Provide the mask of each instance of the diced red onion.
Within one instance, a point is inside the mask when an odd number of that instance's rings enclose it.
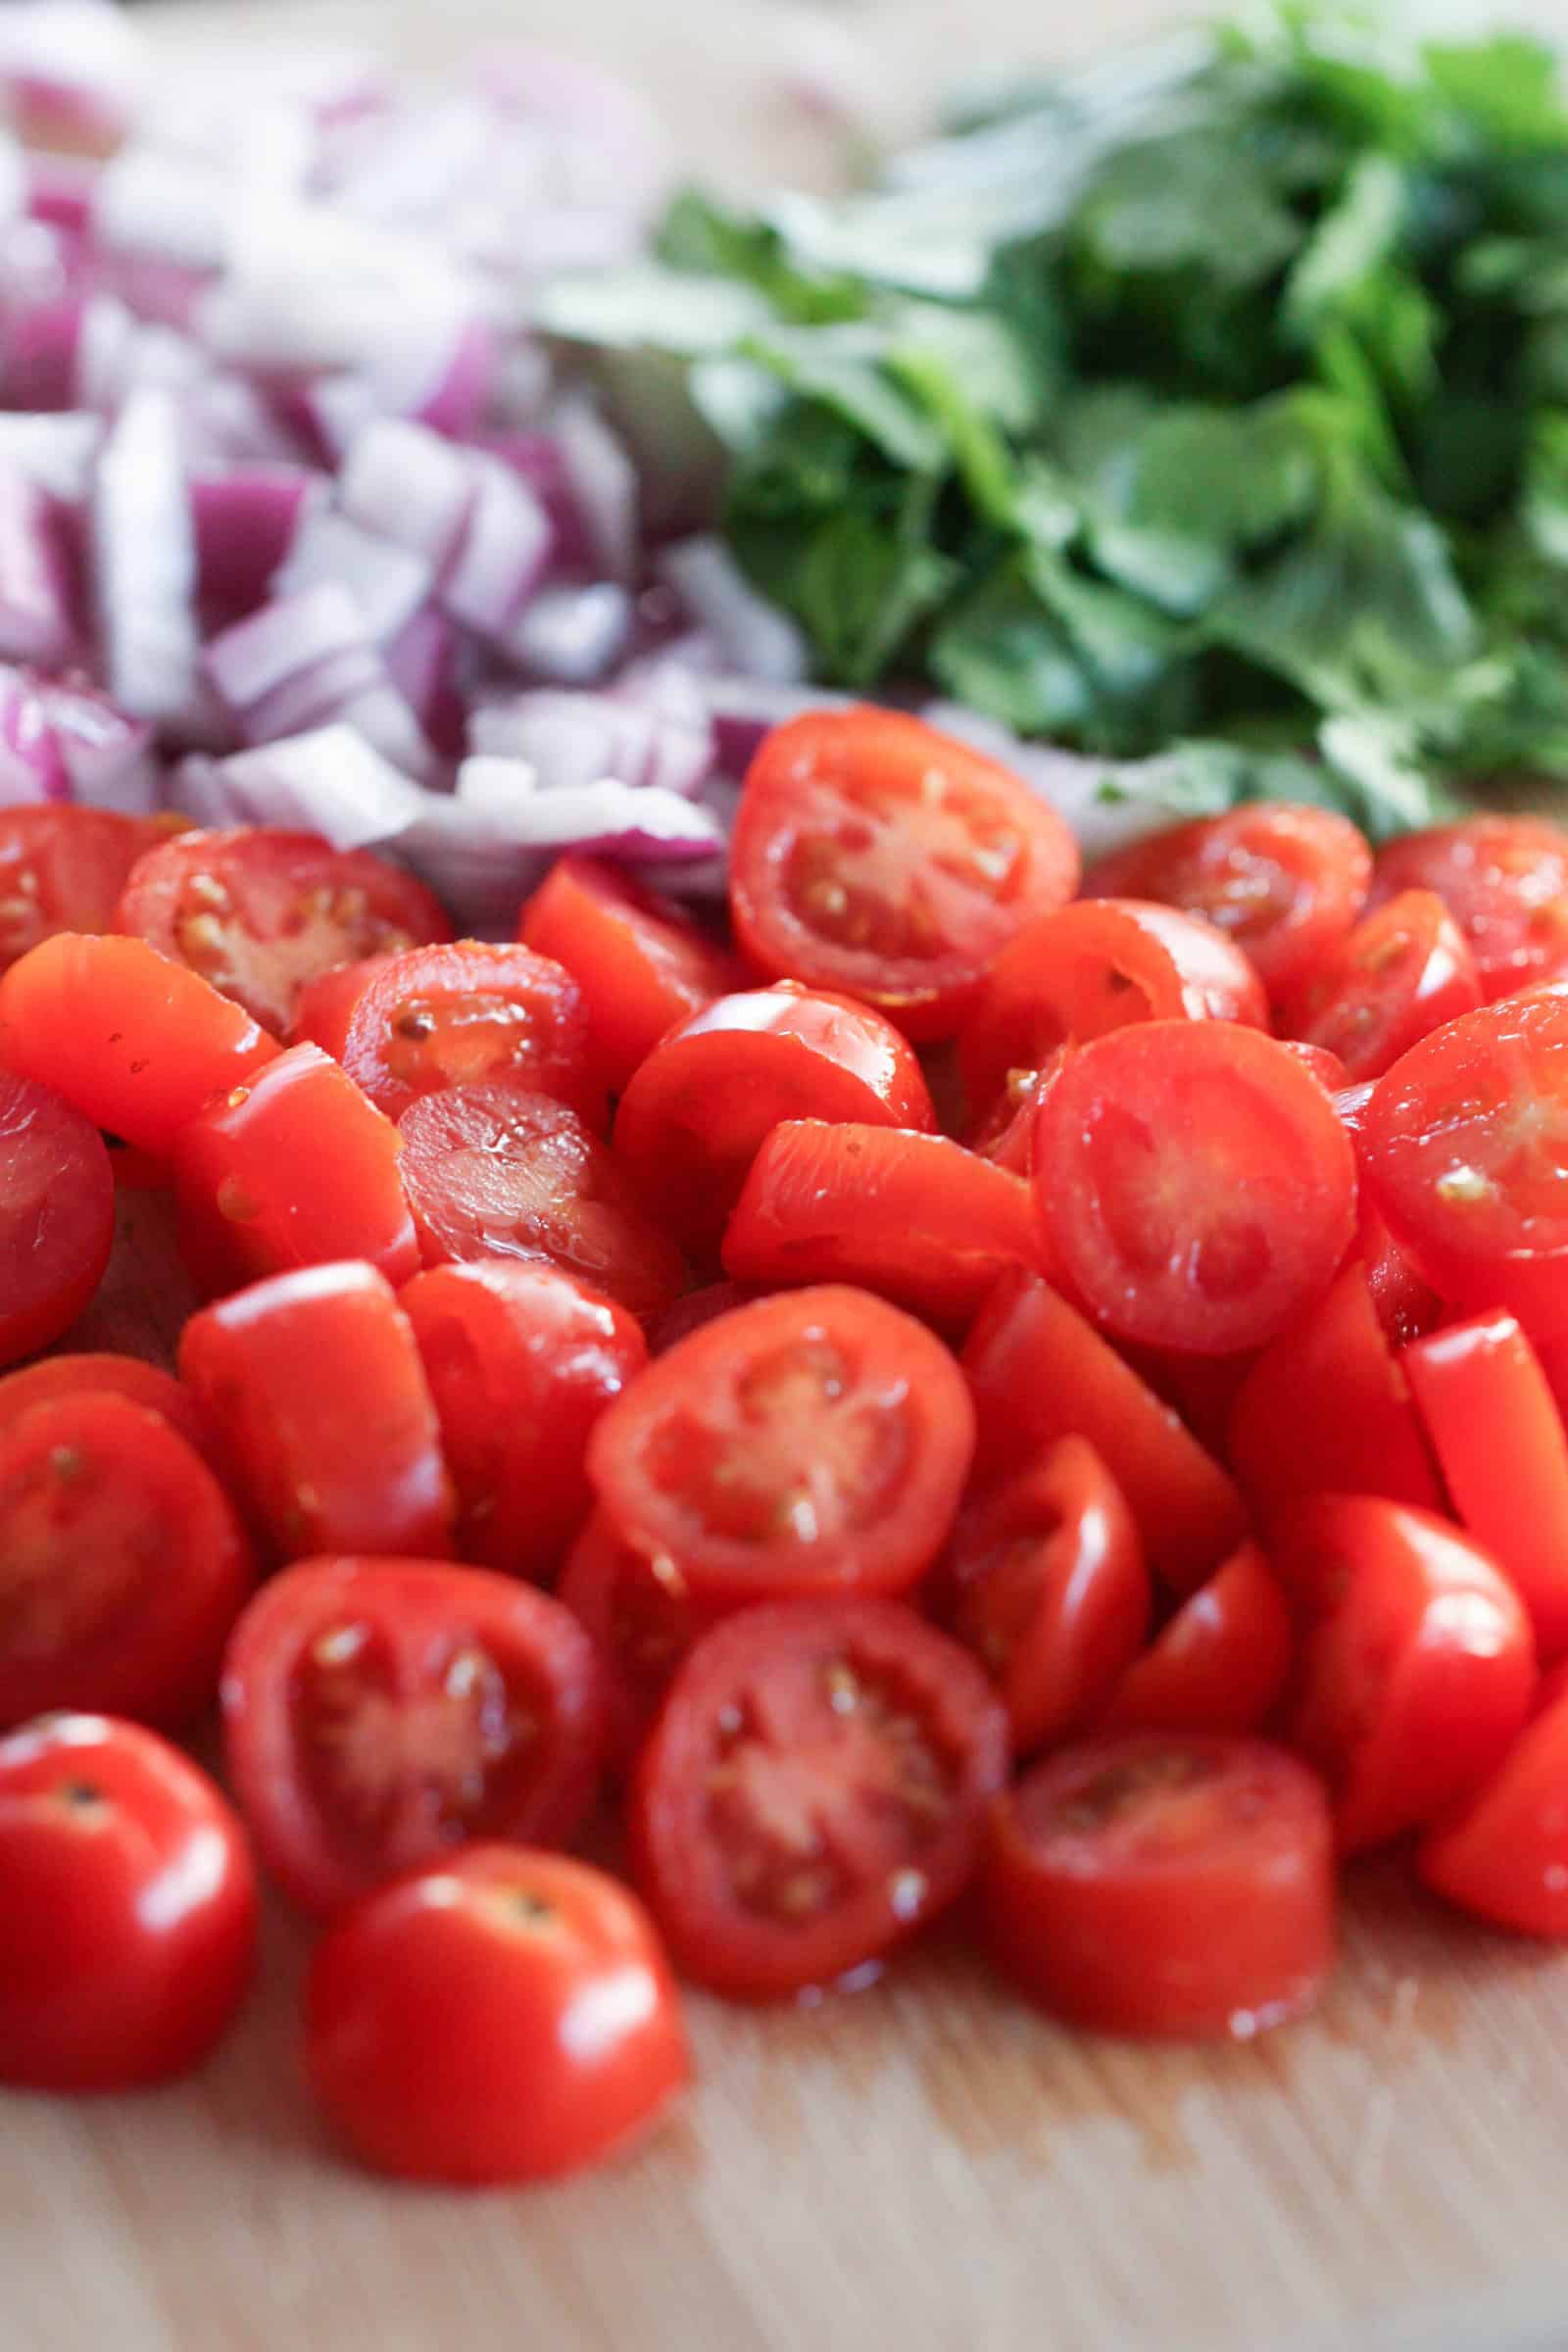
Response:
[[[434,583],[433,568],[417,555],[368,531],[342,514],[319,508],[304,518],[272,582],[272,593],[283,599],[323,585],[342,584],[359,607],[372,639],[378,643],[396,635],[428,599]]]
[[[194,616],[196,551],[174,404],[164,394],[148,389],[133,394],[106,438],[99,456],[91,495],[92,547],[98,622],[108,687],[113,700],[132,716],[156,719],[175,715],[190,703],[197,678],[200,651]]]
[[[476,486],[469,457],[423,424],[396,418],[384,418],[368,426],[349,447],[337,487],[342,513],[363,528],[416,554],[439,574],[452,563],[466,524]]]
[[[713,727],[717,764],[725,775],[743,777],[765,736],[776,726],[809,710],[841,710],[851,707],[855,698],[841,693],[808,686],[784,686],[737,676],[724,676],[701,682]]]
[[[198,562],[198,593],[203,610],[227,624],[256,611],[266,599],[271,578],[283,564],[305,517],[326,500],[323,478],[298,466],[250,465],[193,478],[191,494]]]
[[[12,114],[30,142],[106,152],[128,128],[141,90],[142,57],[131,29],[111,0],[9,0],[0,10],[0,86],[9,98]]]
[[[469,723],[470,744],[477,755],[525,762],[536,770],[542,790],[578,789],[609,778],[634,789],[657,789],[687,798],[705,781],[713,761],[710,736],[612,696],[540,689],[475,710]]]
[[[497,462],[471,455],[469,462],[474,489],[464,533],[439,586],[440,600],[447,612],[485,638],[503,641],[520,610],[541,579],[549,562],[552,531],[542,503],[521,479]]]
[[[34,681],[14,667],[0,667],[0,806],[70,800],[72,786],[56,737]]]
[[[17,468],[40,488],[64,502],[81,502],[87,495],[103,428],[100,417],[83,412],[41,415],[0,413],[0,462]]]
[[[526,761],[479,756],[465,761],[458,772],[458,800],[477,809],[489,809],[512,837],[542,850],[558,851],[567,847],[606,851],[645,860],[688,861],[707,858],[723,847],[725,836],[716,818],[691,799],[657,786],[635,787],[607,778],[544,791]]]
[[[561,585],[543,588],[532,598],[506,638],[503,649],[506,659],[529,677],[552,684],[589,687],[602,681],[624,654],[633,623],[633,601],[628,591],[617,582],[597,582],[583,587]]]
[[[0,329],[0,392],[9,408],[25,413],[66,413],[74,407],[80,341],[85,305],[80,293],[65,293],[53,301],[12,310]]]
[[[140,143],[125,147],[101,170],[93,195],[91,228],[96,241],[107,251],[151,256],[192,271],[215,272],[226,262],[236,183],[218,157],[201,158]]]
[[[808,642],[796,621],[757,594],[722,542],[710,536],[697,536],[668,547],[660,558],[660,570],[675,589],[695,621],[715,641],[729,668],[765,682],[797,686],[808,673]]]
[[[610,577],[628,582],[636,576],[639,552],[639,494],[635,470],[625,448],[589,402],[575,398],[561,405],[549,424],[558,443],[569,491],[582,516],[585,535],[594,556]]]
[[[495,334],[486,320],[475,317],[461,324],[437,378],[414,412],[415,420],[454,440],[466,440],[475,431],[485,409],[496,368],[497,351]]]
[[[465,748],[471,662],[466,659],[468,643],[451,617],[431,605],[423,608],[384,649],[388,676],[416,716],[422,733],[442,760],[457,762]]]
[[[206,649],[206,667],[228,706],[241,715],[255,709],[272,692],[332,657],[372,654],[364,616],[349,592],[338,583],[325,583],[297,596],[274,602],[214,639]]]
[[[52,501],[17,468],[0,465],[0,660],[33,664],[46,669],[63,665],[70,657],[74,637],[64,547]]]
[[[160,807],[163,781],[150,723],[129,720],[103,697],[84,685],[48,681],[38,685],[37,698],[43,717],[49,726],[70,795],[82,802],[131,814],[150,814]]]
[[[66,233],[74,241],[87,235],[99,167],[77,156],[34,151],[26,155],[26,209],[31,219]]]
[[[416,820],[429,797],[385,760],[351,726],[339,724],[235,754],[214,764],[217,782],[243,822],[272,824],[321,833],[335,848],[346,850],[393,840]]]
[[[926,721],[1012,768],[1062,816],[1080,840],[1087,857],[1097,857],[1140,839],[1170,823],[1170,809],[1146,790],[1117,800],[1105,787],[1114,786],[1119,763],[1022,741],[1002,724],[962,705],[940,701],[923,706],[919,713]]]

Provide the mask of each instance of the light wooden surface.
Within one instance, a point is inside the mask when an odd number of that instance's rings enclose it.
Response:
[[[0,2352],[1253,2352],[1352,2345],[1374,2352],[1558,2352],[1568,2341],[1562,2152],[1568,2129],[1568,1958],[1508,1943],[1436,1912],[1381,1864],[1352,1886],[1341,1976],[1320,2018],[1254,2047],[1177,2053],[1090,2041],[1056,2033],[995,1991],[956,1944],[922,1953],[867,1991],[796,2014],[756,2016],[692,2002],[700,2085],[677,2121],[628,2165],[545,2193],[466,2197],[394,2190],[344,2170],[319,2140],[293,2072],[290,2018],[304,1940],[274,1921],[262,1988],[237,2034],[199,2082],[165,2094],[83,2106],[0,2098]],[[755,74],[778,14],[762,0],[584,0],[580,45],[645,72],[699,153],[735,172],[771,160],[814,169],[809,137],[760,99]],[[1156,13],[1139,0],[1039,15],[1010,0],[876,0],[854,19],[885,36],[889,111],[991,48],[1083,46]],[[560,13],[462,0],[405,10],[386,0],[270,0],[221,10],[226,22],[387,34],[408,54],[435,57],[498,21],[560,32]],[[106,1346],[168,1330],[178,1312],[158,1202],[133,1200],[112,1279],[79,1343]],[[177,37],[220,11],[169,7]]]

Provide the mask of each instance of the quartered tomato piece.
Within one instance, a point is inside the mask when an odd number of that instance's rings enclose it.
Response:
[[[497,1083],[427,1096],[411,1106],[399,1123],[404,1143],[403,1175],[427,1264],[497,1258],[553,1262],[647,1321],[667,1309],[685,1287],[685,1265],[675,1245],[647,1212],[630,1173],[571,1109],[541,1095]]]
[[[1493,1775],[1454,1812],[1430,1829],[1417,1852],[1417,1870],[1427,1886],[1472,1914],[1517,1933],[1555,1938],[1568,1936],[1568,1813],[1563,1794],[1568,1783],[1568,1693],[1561,1692],[1528,1724]]]
[[[94,1125],[52,1088],[0,1070],[0,1367],[13,1363],[61,1337],[89,1303],[108,1263],[114,1239],[115,1192],[109,1153]]]
[[[1419,1039],[1483,1003],[1483,988],[1465,938],[1441,899],[1430,891],[1410,890],[1390,898],[1325,956],[1282,1008],[1282,1021],[1298,1038],[1328,1049],[1339,1057],[1351,1084],[1377,1078]]]
[[[87,1352],[44,1357],[0,1379],[0,1436],[35,1404],[87,1393],[109,1393],[159,1414],[178,1436],[211,1462],[213,1438],[190,1392],[169,1373],[137,1357],[111,1352]]]
[[[599,1124],[605,1104],[590,1073],[591,1043],[581,992],[564,968],[520,947],[464,941],[411,950],[375,966],[346,1021],[339,1059],[379,1109],[395,1120],[417,1098],[453,1087],[503,1079],[565,1102]]]
[[[171,960],[188,966],[276,1035],[290,1031],[301,993],[314,980],[336,965],[452,936],[450,921],[438,901],[413,875],[367,851],[336,851],[318,835],[260,827],[185,832],[144,855],[130,874],[117,910],[116,929],[145,939]]]
[[[1077,2026],[1120,2034],[1250,2037],[1310,2008],[1333,1967],[1335,1852],[1328,1807],[1320,1782],[1296,1759],[1260,1741],[1194,1733],[1129,1732],[1068,1748],[1045,1761],[994,1809],[981,1883],[987,1945],[996,1963],[1034,2002]]]
[[[1292,1656],[1292,1627],[1286,1599],[1257,1545],[1246,1542],[1179,1609],[1123,1677],[1102,1719],[1104,1729],[1247,1734],[1267,1722],[1287,1686]]]
[[[842,1597],[751,1607],[707,1634],[681,1666],[636,1772],[630,1816],[635,1874],[682,1973],[735,1999],[773,2000],[836,1979],[880,1957],[959,1895],[974,1866],[986,1808],[1006,1776],[1006,1721],[982,1672],[968,1653],[902,1607]]]
[[[548,1845],[568,1840],[592,1805],[603,1749],[603,1699],[594,1645],[568,1610],[529,1586],[482,1571],[416,1559],[307,1559],[271,1581],[245,1612],[224,1658],[221,1694],[227,1771],[263,1861],[292,1900],[315,1915],[329,1914],[400,1873],[433,1862],[476,1838]]]
[[[1494,999],[1550,978],[1568,966],[1568,831],[1544,818],[1500,813],[1471,817],[1455,824],[1407,834],[1386,845],[1377,856],[1373,891],[1374,906],[1411,889],[1432,891],[1444,902],[1469,944],[1485,997]]]
[[[621,1540],[603,1512],[595,1512],[568,1552],[558,1594],[593,1637],[605,1671],[608,1706],[607,1753],[613,1764],[624,1768],[637,1753],[671,1680],[690,1648],[732,1606],[695,1595],[674,1560],[662,1552],[650,1555]]]
[[[110,930],[122,890],[132,866],[145,852],[180,828],[178,819],[133,817],[109,810],[72,805],[0,808],[0,971],[46,939],[62,932],[98,933]]]
[[[807,713],[768,733],[748,771],[732,843],[731,906],[738,942],[763,972],[864,998],[886,1009],[911,1037],[951,1036],[962,1020],[988,962],[1026,922],[1071,898],[1080,872],[1077,848],[1063,820],[1009,770],[903,713],[863,709]]]

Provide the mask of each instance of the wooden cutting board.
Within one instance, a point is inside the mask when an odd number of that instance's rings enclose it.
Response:
[[[1318,2018],[1252,2046],[1192,2051],[1140,2048],[1061,2034],[998,1992],[962,1949],[938,1943],[864,1991],[779,2016],[691,2003],[699,2084],[678,2118],[635,2160],[555,2190],[463,2196],[389,2188],[344,2169],[320,2139],[295,2076],[291,2021],[306,1939],[288,1921],[270,1923],[262,1984],[243,2024],[199,2082],[155,2095],[78,2104],[0,2097],[0,2352],[1272,2352],[1355,2345],[1371,2352],[1559,2352],[1568,2342],[1568,2245],[1561,2181],[1568,2110],[1568,1957],[1510,1942],[1438,1912],[1382,1863],[1354,1877],[1338,1982]],[[766,0],[587,0],[570,21],[585,50],[623,57],[659,91],[698,158],[731,171],[826,168],[821,143],[766,94],[758,60],[778,56],[780,9]],[[1107,0],[1081,18],[1003,0],[879,0],[844,17],[874,37],[886,110],[906,116],[939,77],[1004,52],[1082,46],[1152,20],[1150,0]],[[436,58],[496,22],[560,34],[560,20],[534,0],[443,0],[440,9],[376,0],[269,0],[155,9],[161,38],[248,29],[388,38],[404,55]],[[164,1204],[144,1195],[125,1201],[117,1263],[76,1344],[161,1348],[188,1303],[172,1284]]]

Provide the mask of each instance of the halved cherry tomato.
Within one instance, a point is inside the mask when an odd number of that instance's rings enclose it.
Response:
[[[1375,1494],[1442,1514],[1445,1498],[1403,1369],[1382,1328],[1362,1266],[1352,1261],[1323,1299],[1261,1353],[1236,1400],[1229,1431],[1228,1459],[1260,1524],[1305,1494],[1334,1492]]]
[[[1352,1084],[1379,1077],[1419,1039],[1483,1003],[1482,984],[1466,940],[1442,901],[1432,891],[1412,890],[1399,893],[1367,915],[1321,958],[1282,1007],[1282,1024],[1300,1039],[1329,1049],[1339,1056]]]
[[[1045,1761],[994,1809],[981,1883],[987,1947],[999,1967],[1037,2004],[1080,2027],[1121,2034],[1250,2037],[1310,2009],[1333,1966],[1335,1852],[1328,1807],[1320,1782],[1296,1759],[1262,1741],[1200,1733],[1126,1732],[1071,1747]]]
[[[460,1507],[459,1549],[464,1557],[515,1574],[547,1577],[587,1517],[592,1501],[584,1461],[589,1433],[601,1412],[643,1369],[649,1352],[640,1328],[626,1312],[552,1265],[497,1261],[441,1266],[416,1276],[399,1297],[423,1361]]]
[[[114,1239],[115,1188],[108,1151],[92,1123],[51,1087],[0,1070],[0,1367],[12,1363],[61,1338],[90,1301],[109,1261]]]
[[[947,1349],[913,1319],[864,1292],[829,1286],[764,1298],[706,1325],[661,1356],[597,1422],[589,1442],[588,1470],[600,1504],[617,1534],[652,1555],[668,1554],[698,1593],[732,1598],[842,1591],[900,1592],[914,1586],[947,1541],[972,1456],[975,1419],[961,1376]]]
[[[343,1059],[350,1021],[370,982],[396,959],[384,952],[332,967],[305,986],[298,998],[289,1036],[292,1043],[315,1043],[340,1063]]]
[[[1417,1850],[1418,1874],[1429,1886],[1465,1910],[1516,1933],[1557,1938],[1568,1936],[1568,1809],[1563,1800],[1568,1782],[1568,1694],[1560,1693],[1534,1717],[1490,1778],[1457,1810],[1430,1829]]]
[[[989,1115],[968,1135],[969,1146],[981,1156],[1013,1174],[1028,1178],[1031,1171],[1033,1137],[1039,1105],[1047,1087],[1068,1057],[1070,1049],[1062,1049],[1040,1073],[1018,1073],[1023,1082],[1015,1089],[1011,1084],[998,1097]]]
[[[595,1511],[570,1549],[562,1574],[558,1595],[589,1632],[600,1653],[607,1684],[607,1754],[613,1765],[625,1768],[638,1751],[672,1677],[695,1642],[732,1606],[695,1595],[674,1560],[666,1553],[648,1554],[621,1540],[602,1511]]]
[[[800,1119],[775,1126],[758,1153],[724,1237],[723,1264],[735,1279],[764,1285],[835,1281],[859,1284],[946,1327],[961,1329],[971,1321],[1001,1274],[1012,1266],[1038,1264],[1042,1252],[1029,1189],[1023,1180],[945,1137],[875,1126]]]
[[[1150,1629],[1151,1597],[1141,1540],[1127,1501],[1089,1443],[1069,1436],[1051,1448],[1038,1467],[981,1499],[962,1514],[938,1579],[942,1620],[985,1665],[1006,1707],[1015,1756],[1025,1757],[1094,1721],[1136,1655]]]
[[[600,1870],[564,1857],[497,1844],[470,1846],[442,1865],[411,1875],[366,1898],[331,1929],[313,1958],[305,1998],[306,2065],[314,2091],[345,2144],[371,2170],[404,2178],[472,2184],[554,2178],[610,2156],[650,2129],[690,2076],[679,1999],[652,1923],[631,1893]]]
[[[1416,1271],[1395,1242],[1383,1217],[1363,1193],[1359,1215],[1356,1253],[1362,1262],[1374,1306],[1390,1346],[1401,1348],[1437,1326],[1444,1312],[1442,1300]]]
[[[566,1842],[587,1814],[595,1794],[604,1735],[603,1696],[593,1643],[567,1609],[531,1587],[488,1572],[416,1559],[334,1557],[303,1561],[268,1583],[237,1625],[223,1665],[221,1695],[227,1772],[263,1861],[292,1900],[315,1915],[327,1915],[401,1873],[434,1861],[474,1838],[502,1838],[518,1844]]]
[[[1308,1499],[1284,1518],[1270,1540],[1269,1558],[1291,1606],[1298,1643],[1287,1716],[1290,1741],[1325,1775],[1334,1796],[1339,1843],[1352,1852],[1432,1821],[1480,1785],[1499,1761],[1530,1711],[1537,1679],[1533,1635],[1522,1603],[1492,1558],[1444,1520],[1380,1498],[1340,1495]]]
[[[1385,846],[1377,855],[1372,903],[1377,906],[1409,889],[1431,890],[1445,903],[1470,946],[1485,996],[1492,1000],[1554,976],[1568,966],[1568,831],[1544,818],[1499,813],[1470,817],[1455,824],[1407,834]]]
[[[441,1454],[437,1418],[413,1334],[385,1278],[364,1263],[343,1263],[303,1269],[264,1281],[192,1316],[180,1337],[178,1367],[209,1420],[237,1491],[282,1560],[325,1549],[444,1555],[451,1549],[453,1503]]]
[[[178,819],[138,817],[72,804],[0,808],[0,971],[47,938],[63,932],[92,933],[109,931],[128,872],[143,853],[180,827]]]
[[[1203,1447],[1224,1459],[1236,1399],[1263,1350],[1250,1350],[1215,1356],[1193,1355],[1179,1350],[1139,1348],[1123,1343],[1119,1351],[1156,1396],[1172,1407]]]
[[[1213,925],[1169,906],[1144,900],[1082,900],[1038,919],[1009,943],[992,963],[958,1039],[964,1094],[972,1120],[983,1123],[1005,1093],[1013,1100],[1058,1049],[1139,1021],[1213,1017],[1268,1026],[1268,999],[1248,957]]]
[[[144,855],[130,874],[117,910],[116,929],[143,938],[176,963],[187,965],[275,1034],[288,1033],[304,987],[335,965],[452,937],[451,924],[438,900],[411,874],[368,851],[336,851],[318,835],[258,827],[186,832]]]
[[[207,1465],[161,1417],[116,1395],[86,1391],[35,1403],[0,1434],[0,1728],[57,1706],[100,1709],[162,1725],[182,1723],[212,1699],[224,1640],[255,1578],[251,1550],[230,1503]]]
[[[88,1352],[45,1357],[0,1378],[0,1437],[35,1404],[87,1392],[115,1394],[160,1416],[186,1442],[213,1464],[214,1440],[192,1395],[173,1376],[139,1358],[113,1352]]]
[[[1080,873],[1077,846],[1062,819],[1010,771],[909,716],[860,708],[808,713],[773,728],[751,763],[738,810],[732,847],[731,909],[740,946],[765,973],[854,995],[880,1005],[913,1038],[952,1035],[964,1017],[989,960],[1030,920],[1071,898]]]
[[[1287,1685],[1292,1657],[1292,1627],[1286,1599],[1257,1545],[1248,1541],[1186,1600],[1149,1647],[1130,1665],[1102,1720],[1104,1730],[1144,1729],[1242,1735],[1255,1731],[1269,1719]]]
[[[358,1257],[374,1265],[395,1285],[410,1278],[419,1264],[418,1243],[400,1172],[399,1133],[333,1059],[314,1045],[300,1043],[211,1104],[182,1130],[172,1150],[181,1252],[194,1281],[210,1296],[302,1265]]]
[[[229,1091],[277,1054],[278,1045],[238,1006],[138,939],[60,935],[27,954],[0,977],[0,1065],[55,1087],[95,1124],[155,1154],[167,1155],[175,1136],[215,1093]]]
[[[492,1084],[451,1090],[414,1102],[398,1124],[404,1143],[403,1174],[426,1264],[503,1257],[555,1263],[648,1321],[666,1310],[686,1286],[685,1264],[670,1238],[652,1220],[626,1168],[568,1106],[512,1086]]]
[[[936,1123],[926,1083],[911,1049],[891,1023],[870,1007],[786,985],[720,998],[666,1036],[633,1076],[619,1104],[614,1127],[614,1148],[635,1177],[646,1204],[695,1254],[715,1251],[758,1150],[780,1121],[808,1118],[928,1130]]]
[[[590,1073],[591,1042],[581,991],[564,967],[521,947],[464,941],[410,950],[377,965],[348,1016],[339,1059],[376,1106],[394,1120],[421,1096],[461,1085],[506,1080],[568,1102],[593,1122],[603,1124],[604,1100]]]
[[[546,880],[522,907],[517,936],[538,954],[559,960],[581,986],[603,1082],[617,1095],[664,1033],[739,984],[736,964],[682,909],[643,889],[613,867],[590,858],[573,855],[559,858]]]
[[[1349,1073],[1338,1054],[1327,1047],[1294,1038],[1281,1038],[1279,1042],[1288,1053],[1320,1081],[1332,1098],[1350,1088],[1352,1083]]]
[[[1079,1434],[1092,1445],[1135,1512],[1152,1568],[1179,1592],[1191,1591],[1232,1550],[1247,1529],[1241,1497],[1223,1469],[1080,1314],[1042,1279],[1021,1273],[1003,1278],[970,1333],[961,1360],[978,1414],[977,1477],[997,1480],[1028,1469],[1044,1449],[1067,1435]]]
[[[1355,1231],[1356,1170],[1353,1152],[1321,1086],[1268,1037],[1227,1021],[1148,1022],[1101,1037],[1071,1055],[1040,1103],[1033,1147],[1033,1182],[1052,1259],[1101,1322],[1122,1339],[1195,1353],[1225,1354],[1264,1345],[1326,1292]]]
[[[56,2091],[116,2091],[170,2080],[197,2065],[220,2037],[240,2005],[254,1970],[258,1906],[254,1873],[238,1820],[207,1775],[152,1732],[88,1714],[57,1714],[0,1738],[0,1910],[7,1924],[0,1945],[0,2082]]]
[[[1548,1665],[1568,1651],[1568,1439],[1541,1362],[1513,1316],[1494,1312],[1434,1333],[1407,1347],[1400,1361],[1437,1452],[1457,1517],[1507,1574],[1531,1616],[1541,1659]]]
[[[635,1774],[630,1821],[635,1873],[682,1973],[734,1999],[770,2000],[830,1982],[883,1955],[959,1895],[975,1863],[986,1807],[1006,1777],[1006,1719],[971,1655],[905,1609],[885,1602],[841,1598],[754,1606],[714,1628],[692,1650],[676,1676]]]
[[[1278,1000],[1298,985],[1353,924],[1368,898],[1373,858],[1365,839],[1346,817],[1323,808],[1260,802],[1165,829],[1095,864],[1084,879],[1086,896],[1156,899],[1207,919],[1247,952],[1271,999]]]

